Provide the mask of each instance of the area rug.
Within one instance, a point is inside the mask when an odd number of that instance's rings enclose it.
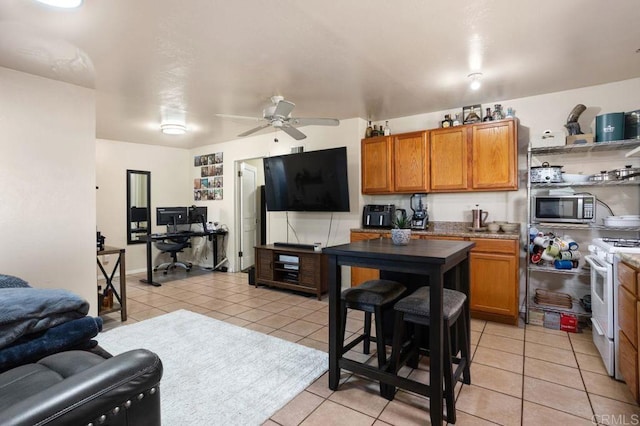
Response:
[[[101,333],[96,338],[101,346],[113,355],[137,348],[146,348],[158,354],[164,366],[164,372],[161,382],[162,425],[166,426],[201,425],[260,425],[328,369],[328,355],[324,352],[220,321],[185,310],[175,312]]]

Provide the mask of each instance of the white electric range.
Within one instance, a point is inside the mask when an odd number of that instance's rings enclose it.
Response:
[[[615,255],[622,252],[640,254],[640,239],[610,238],[595,238],[589,248],[590,254],[584,257],[591,267],[591,299],[593,340],[601,355],[608,373],[618,379],[622,379],[619,371],[618,360],[619,343],[618,338],[619,329],[617,308],[618,300],[617,264],[620,259]]]

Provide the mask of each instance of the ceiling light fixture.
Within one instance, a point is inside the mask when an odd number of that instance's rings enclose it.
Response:
[[[176,123],[162,123],[160,127],[162,132],[162,133],[170,135],[181,135],[186,133],[187,129],[185,125],[184,124]]]
[[[37,0],[38,2],[52,6],[56,7],[65,8],[76,8],[80,6],[83,2],[83,0]]]
[[[478,90],[481,86],[481,81],[482,73],[478,72],[474,73],[472,73],[467,76],[471,79],[470,88],[473,90]]]

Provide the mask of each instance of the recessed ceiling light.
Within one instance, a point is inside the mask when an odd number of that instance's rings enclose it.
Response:
[[[83,2],[83,0],[35,0],[41,3],[56,7],[65,8],[75,8],[80,6]]]
[[[187,130],[185,125],[180,123],[162,123],[160,127],[161,127],[161,129],[162,133],[170,135],[180,135],[185,134]]]
[[[481,86],[481,81],[482,73],[478,72],[474,73],[472,73],[467,76],[471,79],[470,88],[473,90],[478,90]]]

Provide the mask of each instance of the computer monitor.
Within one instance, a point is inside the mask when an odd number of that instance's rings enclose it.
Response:
[[[203,225],[203,230],[207,229],[206,228],[207,216],[207,206],[197,206],[193,205],[188,208],[188,219],[190,224],[199,223]]]
[[[163,225],[173,225],[172,231],[177,231],[177,225],[182,224],[189,224],[188,218],[187,207],[157,207],[156,212],[156,225],[160,226]]]

